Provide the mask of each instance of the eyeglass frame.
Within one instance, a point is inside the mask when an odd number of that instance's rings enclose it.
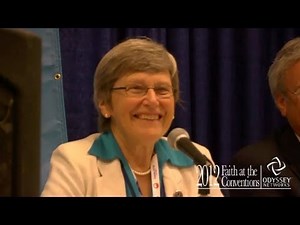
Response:
[[[145,96],[148,92],[149,89],[153,89],[156,95],[159,99],[165,99],[169,98],[174,95],[174,88],[170,85],[160,85],[148,87],[146,85],[138,84],[128,84],[128,85],[116,87],[112,87],[111,89],[112,91],[117,90],[123,90],[125,91],[125,95],[129,97],[141,97]],[[169,92],[168,95],[160,95],[158,92],[160,88],[166,88],[166,89],[161,91],[167,91]],[[133,93],[128,91],[134,89],[135,87],[135,89],[140,88],[139,91],[143,91],[139,93]],[[169,89],[168,91],[167,89],[168,87]]]

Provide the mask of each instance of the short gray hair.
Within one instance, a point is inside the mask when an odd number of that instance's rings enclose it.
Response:
[[[297,37],[287,42],[278,52],[272,64],[269,69],[268,74],[268,78],[270,90],[274,101],[278,93],[282,93],[286,91],[286,87],[284,86],[283,79],[286,74],[286,71],[293,65],[300,60],[300,37]]]
[[[108,51],[100,61],[96,69],[94,77],[94,104],[97,110],[99,102],[103,101],[108,104],[111,104],[111,96],[112,88],[116,81],[122,77],[135,72],[148,72],[152,73],[163,72],[167,71],[170,75],[173,89],[174,98],[177,103],[179,100],[179,81],[177,65],[176,61],[172,54],[168,52],[164,46],[148,38],[144,37],[142,38],[133,38],[125,40]],[[105,131],[110,130],[110,118],[105,118],[99,111],[99,125],[100,131]]]

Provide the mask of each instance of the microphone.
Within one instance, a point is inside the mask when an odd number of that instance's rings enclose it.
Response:
[[[182,128],[174,128],[168,135],[167,139],[169,143],[172,147],[181,151],[191,158],[192,158],[194,162],[197,166],[200,165],[203,169],[203,166],[212,166],[213,169],[213,164],[205,155],[200,152],[192,142],[190,139],[188,132]],[[198,193],[203,195],[207,195],[210,193],[209,186],[209,170],[205,170],[202,174],[202,181],[207,181],[207,182],[200,185],[204,188],[198,188]],[[217,175],[213,171],[211,175],[215,176]]]
[[[203,165],[209,166],[213,166],[213,164],[205,155],[201,153],[191,141],[188,132],[182,128],[174,128],[169,134],[167,138],[167,139],[169,143],[172,147],[181,151],[187,155],[191,158],[192,158],[195,164],[198,165],[205,166]]]

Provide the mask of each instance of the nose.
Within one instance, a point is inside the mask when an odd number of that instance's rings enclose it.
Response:
[[[158,103],[158,98],[156,94],[154,89],[152,88],[148,88],[148,89],[145,95],[145,99],[150,102],[153,103]]]

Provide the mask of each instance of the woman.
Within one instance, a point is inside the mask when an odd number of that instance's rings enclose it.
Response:
[[[97,67],[94,79],[94,103],[100,115],[100,127],[101,133],[93,134],[83,139],[67,143],[61,145],[53,152],[49,176],[41,196],[126,196],[130,197],[149,196],[157,197],[162,196],[198,196],[198,186],[199,170],[190,158],[178,151],[173,150],[163,136],[168,130],[174,117],[175,103],[179,101],[179,82],[177,66],[174,57],[161,45],[147,38],[127,39],[113,48],[102,58]],[[222,196],[218,186],[212,190],[211,195]],[[208,149],[198,145],[207,155],[211,158]]]

